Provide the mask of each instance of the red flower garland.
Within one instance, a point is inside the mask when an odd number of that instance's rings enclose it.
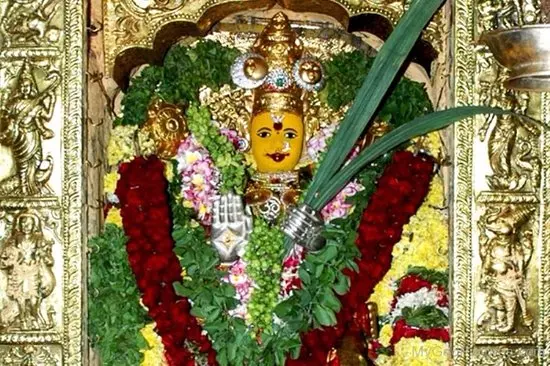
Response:
[[[411,338],[418,337],[425,341],[431,339],[438,340],[444,342],[449,342],[450,340],[449,330],[445,327],[437,328],[422,329],[411,326],[407,324],[405,319],[400,319],[395,323],[392,337],[389,344],[393,345],[399,342],[403,338]]]
[[[122,164],[119,170],[120,178],[117,185],[116,194],[120,201],[124,230],[129,239],[127,245],[128,258],[142,296],[142,300],[156,324],[156,329],[165,347],[165,353],[168,363],[175,366],[195,365],[195,355],[187,348],[191,346],[208,355],[209,364],[216,364],[214,351],[206,335],[202,335],[202,330],[195,317],[190,314],[190,304],[186,299],[175,294],[172,283],[181,279],[182,270],[178,258],[173,252],[172,225],[167,190],[167,182],[164,175],[164,164],[156,157],[147,158],[138,157],[129,163]]]
[[[351,270],[344,271],[351,281],[350,292],[341,297],[343,307],[337,317],[338,321],[337,326],[313,330],[303,335],[301,354],[299,360],[288,360],[286,365],[318,365],[326,363],[328,353],[334,348],[346,333],[358,339],[361,332],[368,332],[366,303],[376,285],[390,269],[393,247],[401,238],[403,227],[416,212],[424,200],[428,192],[433,171],[434,164],[431,158],[423,155],[415,155],[409,152],[397,152],[379,180],[376,190],[363,214],[359,228],[356,243],[362,255],[357,261],[360,270],[358,274]]]
[[[400,281],[399,286],[395,294],[395,297],[392,303],[392,308],[394,308],[398,300],[398,297],[404,294],[408,293],[412,293],[417,291],[423,288],[432,289],[436,289],[439,295],[437,303],[438,306],[444,307],[448,306],[449,302],[447,291],[444,287],[440,285],[436,285],[426,280],[419,276],[414,274],[411,274],[404,277]]]

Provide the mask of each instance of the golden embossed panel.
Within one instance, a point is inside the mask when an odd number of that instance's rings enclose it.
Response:
[[[454,223],[453,278],[453,363],[459,365],[527,365],[548,364],[543,350],[547,347],[548,338],[541,335],[547,332],[550,315],[545,295],[548,291],[548,267],[545,256],[549,242],[542,239],[547,236],[548,226],[541,223],[548,221],[548,213],[545,209],[548,196],[541,194],[548,186],[548,154],[543,153],[547,135],[538,124],[511,116],[496,117],[480,117],[475,120],[461,123],[455,127]],[[455,101],[456,105],[479,104],[497,106],[525,114],[544,122],[548,121],[548,97],[544,95],[507,90],[502,86],[507,77],[506,71],[496,62],[488,49],[477,44],[481,33],[498,28],[508,28],[537,21],[540,14],[537,1],[505,2],[458,0],[455,4]]]
[[[82,105],[84,34],[83,2],[73,0],[52,0],[32,1],[8,0],[0,3],[0,358],[2,365],[76,365],[82,363],[82,281],[84,269],[82,265],[82,137]]]

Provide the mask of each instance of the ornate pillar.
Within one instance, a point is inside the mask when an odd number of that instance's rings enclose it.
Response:
[[[28,1],[9,0],[0,2],[0,364],[5,365],[81,365],[83,358],[83,271],[83,197],[82,172],[83,140],[82,117],[83,113],[84,41],[84,8],[81,0],[64,0]]]
[[[548,148],[549,136],[538,123],[509,116],[497,118],[483,117],[455,126],[454,222],[453,281],[453,363],[459,365],[546,365],[550,316],[548,296],[550,267],[548,263],[549,236],[548,186],[550,182],[548,153],[542,153]],[[456,105],[481,104],[498,106],[525,114],[545,123],[549,120],[548,94],[516,91],[504,88],[510,73],[497,63],[488,48],[479,44],[481,34],[499,27],[509,28],[533,22],[539,14],[538,5],[531,1],[494,2],[479,0],[460,0],[455,2],[454,87]]]

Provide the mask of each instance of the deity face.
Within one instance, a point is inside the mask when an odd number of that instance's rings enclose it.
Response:
[[[299,74],[302,80],[309,84],[316,84],[321,81],[323,73],[322,74],[321,66],[316,62],[311,60],[307,60],[300,65],[299,70]]]
[[[263,79],[267,74],[268,70],[268,66],[263,58],[257,56],[253,56],[246,60],[243,67],[243,71],[245,76],[255,81]]]
[[[296,114],[288,112],[262,112],[253,117],[250,128],[251,142],[251,149],[259,172],[280,172],[293,170],[296,166],[300,159],[302,152],[304,137],[304,128],[302,118]]]
[[[27,216],[23,216],[22,218],[21,216],[19,223],[20,229],[23,234],[30,234],[33,232],[34,228],[34,222],[33,218]]]
[[[20,92],[23,96],[27,97],[31,95],[33,88],[33,84],[31,80],[27,79],[23,79],[21,82],[20,88]]]

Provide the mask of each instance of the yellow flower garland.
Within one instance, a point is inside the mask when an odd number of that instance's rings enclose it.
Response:
[[[441,177],[435,177],[432,181],[429,193],[425,201],[416,214],[404,228],[402,240],[394,246],[392,265],[385,277],[376,286],[369,300],[377,303],[380,314],[385,314],[389,313],[394,294],[393,283],[406,274],[409,266],[420,266],[431,269],[444,271],[448,269],[448,236],[447,217],[438,207],[442,207],[443,199],[443,185]]]
[[[118,227],[122,227],[122,219],[120,211],[120,209],[116,208],[111,208],[108,213],[106,219],[105,218],[106,223],[114,224],[118,226]]]
[[[104,176],[104,192],[105,194],[110,193],[114,193],[116,189],[117,181],[118,183],[119,176],[117,172],[112,172],[105,175]]]
[[[391,310],[391,305],[395,291],[393,287],[394,282],[404,276],[410,266],[418,266],[430,269],[444,271],[448,269],[448,226],[446,213],[441,210],[445,205],[445,196],[442,177],[436,176],[432,181],[425,201],[403,230],[403,235],[399,243],[394,246],[392,265],[385,277],[377,284],[369,301],[377,303],[380,315],[388,314]],[[419,338],[402,338],[394,347],[394,356],[379,355],[376,360],[376,366],[444,366],[450,364],[450,358],[449,347],[447,343],[435,340],[423,341]],[[417,144],[413,149],[420,147],[428,151],[434,156],[440,156],[442,149],[441,139],[438,133],[432,133],[415,140]],[[390,324],[385,324],[380,331],[379,341],[384,347],[388,346],[394,330]]]
[[[108,154],[108,164],[111,166],[115,166],[122,162],[130,161],[135,155],[135,148],[134,139],[138,126],[118,126],[112,130],[107,150]]]
[[[391,325],[392,324],[384,324],[382,328],[380,330],[378,339],[382,346],[387,347],[390,345],[390,341],[392,337],[393,333],[393,329]]]
[[[146,341],[148,345],[149,349],[143,349],[139,352],[143,353],[143,359],[140,366],[166,366],[167,364],[164,354],[164,347],[159,336],[158,336],[154,330],[154,324],[149,324],[142,329],[141,333],[143,337]]]
[[[395,345],[395,355],[393,356],[392,365],[397,366],[443,366],[450,365],[450,353],[448,344],[440,341],[432,340],[423,341],[422,339],[416,337],[414,338],[404,338]]]
[[[118,126],[112,130],[107,150],[108,154],[108,164],[111,166],[115,166],[123,162],[127,162],[133,159],[136,155],[147,156],[154,154],[156,151],[156,143],[148,134],[138,130],[138,126],[133,125],[131,126]]]

